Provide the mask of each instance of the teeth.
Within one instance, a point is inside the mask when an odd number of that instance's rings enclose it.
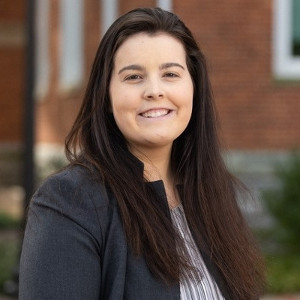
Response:
[[[167,114],[168,114],[169,110],[165,109],[160,109],[158,110],[151,110],[141,114],[144,117],[149,118],[153,118],[163,116]]]

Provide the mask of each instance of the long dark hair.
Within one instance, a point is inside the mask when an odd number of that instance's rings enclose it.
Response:
[[[115,123],[110,107],[109,88],[115,53],[120,46],[128,37],[141,32],[152,34],[163,32],[173,36],[182,43],[185,49],[187,65],[192,78],[194,87],[193,110],[189,124],[183,133],[174,141],[171,156],[171,166],[176,182],[181,183],[182,201],[187,220],[198,248],[209,257],[218,270],[226,286],[230,299],[254,299],[259,294],[263,276],[260,261],[261,257],[237,204],[236,197],[237,182],[227,170],[222,159],[217,135],[215,112],[205,59],[190,31],[176,15],[158,8],[145,8],[130,11],[115,21],[103,37],[97,52],[82,106],[73,127],[66,140],[66,154],[71,163],[83,165],[96,171],[99,180],[109,188],[117,199],[128,243],[136,255],[144,255],[150,270],[157,276],[168,282],[178,281],[181,273],[180,269],[190,267],[185,258],[180,256],[174,245],[175,233],[169,217],[165,214],[165,210],[160,209],[155,196],[145,183],[141,167],[129,152],[125,139]]]

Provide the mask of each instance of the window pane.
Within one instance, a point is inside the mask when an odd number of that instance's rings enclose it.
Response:
[[[293,0],[292,13],[293,11],[292,18],[292,32],[293,36],[292,43],[292,54],[296,56],[300,56],[300,0]]]

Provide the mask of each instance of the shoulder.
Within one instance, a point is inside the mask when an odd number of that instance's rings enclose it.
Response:
[[[92,171],[85,167],[78,165],[69,165],[60,171],[51,175],[43,181],[41,185],[38,190],[42,188],[45,188],[53,186],[59,187],[60,189],[63,187],[69,188],[76,189],[81,186],[82,188],[86,185],[91,186],[96,186],[100,184],[93,175]]]
[[[27,217],[32,225],[34,219],[39,219],[39,223],[44,221],[46,227],[56,226],[56,224],[62,224],[71,223],[82,228],[93,236],[98,240],[104,233],[112,213],[116,207],[114,197],[107,195],[106,188],[87,168],[80,166],[69,166],[61,171],[47,178],[39,187],[33,196],[30,203]]]
[[[37,190],[32,199],[42,198],[55,199],[65,200],[61,204],[67,202],[74,205],[84,204],[88,205],[89,200],[96,201],[97,205],[108,205],[108,200],[105,187],[90,170],[82,166],[77,165],[73,166],[69,166],[57,173],[52,175],[45,180],[44,181]]]
[[[64,217],[74,221],[78,224],[86,224],[86,226],[93,226],[98,223],[102,227],[106,227],[105,225],[107,222],[110,215],[110,211],[115,209],[116,201],[112,195],[108,195],[105,187],[90,170],[82,166],[69,166],[61,171],[49,177],[42,183],[33,196],[29,207],[29,211],[42,211],[44,215],[50,211],[55,212],[57,216]]]

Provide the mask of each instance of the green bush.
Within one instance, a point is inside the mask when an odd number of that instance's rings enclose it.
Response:
[[[299,254],[295,255],[279,254],[273,255],[266,255],[267,277],[267,288],[266,292],[272,294],[283,294],[300,293],[300,258]]]
[[[0,229],[16,229],[20,228],[21,224],[21,221],[15,218],[14,218],[6,213],[0,211]]]
[[[300,252],[300,154],[293,154],[288,160],[286,164],[278,166],[277,165],[275,173],[279,181],[279,185],[278,189],[263,192],[263,197],[266,207],[270,214],[274,218],[275,224],[273,230],[273,236],[284,251],[291,254]]]
[[[0,243],[0,292],[4,292],[3,291],[4,282],[10,279],[11,279],[13,273],[14,267],[16,267],[17,261],[18,263],[19,247],[20,247],[19,242],[15,241],[3,241],[1,242]]]

